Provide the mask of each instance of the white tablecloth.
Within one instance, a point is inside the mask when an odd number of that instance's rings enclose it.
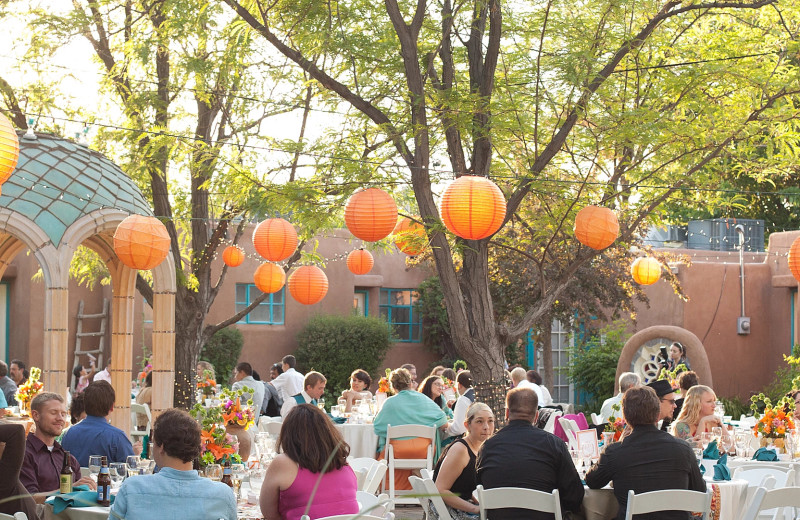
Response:
[[[350,455],[353,457],[368,457],[375,458],[378,442],[378,438],[374,431],[372,424],[340,424],[336,426],[342,434],[345,441],[350,447]]]

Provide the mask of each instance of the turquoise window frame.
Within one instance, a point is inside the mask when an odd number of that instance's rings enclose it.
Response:
[[[418,295],[414,289],[402,288],[404,289],[396,288],[389,289],[385,288],[381,288],[379,306],[381,316],[385,318],[390,327],[394,341],[402,343],[420,343],[422,338],[422,323],[420,318],[414,308]],[[393,304],[393,294],[402,292],[409,292],[409,303],[402,305]],[[400,310],[408,310],[409,321],[395,321],[396,316]],[[407,338],[398,336],[396,328],[399,326],[409,326],[409,334]]]
[[[269,294],[267,298],[258,306],[267,306],[269,310],[269,321],[264,321],[252,319],[253,311],[244,316],[238,323],[245,324],[274,325],[283,325],[285,322],[285,287],[276,293]],[[260,290],[253,284],[237,283],[235,291],[235,307],[237,312],[248,306],[252,301],[262,294]],[[244,288],[246,301],[239,301],[239,289]],[[275,312],[279,307],[282,311],[280,320],[275,320]],[[280,294],[280,301],[276,301],[278,298]]]
[[[792,356],[799,354],[796,352],[794,339],[795,337],[795,308],[798,291],[796,287],[790,289],[790,315],[789,319],[790,325],[790,352]]]
[[[354,294],[363,294],[364,296],[364,312],[363,316],[369,316],[369,291],[367,290],[354,290]]]

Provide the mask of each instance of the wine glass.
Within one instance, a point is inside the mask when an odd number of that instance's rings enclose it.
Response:
[[[727,435],[721,438],[721,444],[723,448],[726,453],[730,453],[733,451],[734,445],[734,439],[731,435]]]
[[[222,478],[222,466],[219,464],[210,464],[206,466],[205,474],[207,478],[213,481],[219,482]]]
[[[345,398],[339,398],[337,402],[338,407],[341,415],[344,416],[346,409],[347,402]]]
[[[236,463],[231,465],[231,476],[233,487],[234,493],[237,498],[241,499],[241,495],[240,490],[242,481],[247,474],[246,469],[244,464],[240,463]]]
[[[138,462],[139,464],[140,457],[135,455],[131,455],[126,458],[127,473],[128,477],[136,475],[139,475]]]
[[[127,464],[119,462],[114,462],[109,465],[109,472],[112,483],[112,487],[116,489],[121,485],[125,478],[127,474]]]
[[[320,397],[317,402],[317,404],[318,408],[324,412],[325,412],[325,402],[324,398]]]
[[[747,443],[748,441],[747,436],[748,434],[743,431],[739,431],[735,433],[735,443],[737,451],[737,455],[742,456],[747,456]]]
[[[90,455],[88,462],[88,467],[90,471],[91,477],[96,482],[102,463],[102,455]]]
[[[712,439],[712,433],[710,432],[702,432],[701,435],[701,442],[703,450],[705,450],[710,443]]]
[[[719,445],[721,444],[722,436],[722,428],[718,426],[714,426],[711,430],[712,438],[716,439]]]
[[[139,475],[148,475],[153,473],[156,464],[154,460],[146,459],[139,459],[138,465]]]

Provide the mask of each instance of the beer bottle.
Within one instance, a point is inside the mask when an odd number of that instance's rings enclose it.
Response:
[[[101,460],[101,466],[97,481],[97,501],[100,506],[110,506],[110,496],[111,482],[107,460],[107,459],[104,455]]]
[[[225,461],[223,469],[223,474],[221,482],[226,484],[232,488],[233,488],[231,463],[229,459]]]
[[[62,468],[60,472],[60,486],[59,491],[63,494],[72,492],[73,478],[73,472],[70,463],[70,454],[67,450],[65,454]]]

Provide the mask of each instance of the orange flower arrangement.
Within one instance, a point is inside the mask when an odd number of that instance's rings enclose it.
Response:
[[[794,400],[784,397],[782,398],[773,406],[770,400],[763,393],[756,396],[751,397],[751,410],[753,410],[755,416],[759,418],[756,424],[753,428],[755,435],[760,435],[766,438],[784,438],[788,430],[794,429],[795,425],[793,416],[794,404]],[[757,407],[760,402],[764,403],[764,412],[759,416],[757,412]]]
[[[393,395],[393,391],[391,385],[389,381],[389,377],[391,373],[391,369],[387,368],[385,372],[386,375],[383,377],[381,377],[378,383],[378,388],[377,392],[386,394],[388,396]]]
[[[238,425],[245,429],[249,428],[255,422],[253,410],[248,406],[242,408],[241,401],[241,394],[235,396],[235,401],[232,395],[227,399],[223,398],[227,392],[223,392],[222,417],[225,425]],[[250,400],[247,404],[250,405]]]
[[[27,411],[33,398],[41,392],[44,387],[43,383],[39,381],[41,374],[41,369],[31,366],[30,375],[27,381],[19,387],[15,395],[15,399],[19,402],[20,408]]]
[[[614,432],[614,436],[613,438],[615,442],[619,440],[626,427],[626,423],[621,412],[621,406],[615,403],[612,407],[612,415],[608,418],[608,422],[605,426],[604,431],[609,432]],[[618,413],[619,417],[615,417]]]
[[[202,394],[205,396],[211,395],[213,393],[216,386],[216,381],[210,377],[210,371],[204,371],[203,377],[206,379],[202,380],[197,383],[197,388],[201,390]]]

